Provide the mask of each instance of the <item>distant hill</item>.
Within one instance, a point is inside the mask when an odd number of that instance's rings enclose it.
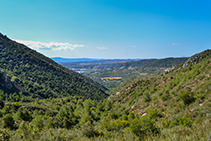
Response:
[[[65,68],[55,62],[49,58],[29,48],[24,45],[11,40],[4,35],[0,34],[0,68],[2,72],[7,74],[7,75],[12,81],[16,81],[21,86],[28,92],[33,95],[36,95],[42,98],[56,97],[60,97],[72,95],[84,96],[86,98],[96,99],[99,100],[108,96],[105,92],[106,88],[98,83],[92,80],[91,79],[80,74]]]
[[[86,63],[99,63],[97,62],[101,63],[116,62],[131,61],[136,61],[141,59],[101,59],[85,58],[67,58],[55,57],[51,57],[51,59],[58,63],[80,63],[78,62],[83,63],[81,62]]]
[[[145,65],[144,67],[163,67],[167,68],[175,66],[184,62],[188,60],[188,57],[183,57],[179,58],[167,58],[154,60],[154,61]]]
[[[59,63],[64,62],[80,62],[93,61],[103,60],[104,59],[99,59],[85,58],[67,58],[55,57],[51,57],[52,61],[53,59],[54,61]]]

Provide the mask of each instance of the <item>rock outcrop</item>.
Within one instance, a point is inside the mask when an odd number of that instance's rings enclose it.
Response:
[[[2,73],[0,70],[0,84],[1,86],[6,88],[10,90],[15,89],[21,91],[25,93],[27,93],[27,91],[21,86],[16,82],[15,81],[13,82],[9,79],[5,73]]]

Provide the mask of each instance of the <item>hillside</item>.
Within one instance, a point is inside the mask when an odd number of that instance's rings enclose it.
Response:
[[[211,97],[211,50],[207,50],[189,58],[187,61],[170,69],[168,73],[149,75],[124,82],[119,86],[111,91],[111,95],[106,99],[99,101],[84,98],[80,96],[71,96],[60,98],[37,99],[32,102],[20,102],[6,103],[0,98],[0,118],[2,122],[0,122],[0,139],[5,140],[9,139],[12,140],[70,140],[79,141],[77,140],[100,141],[104,140],[113,141],[124,141],[147,140],[165,141],[174,140],[210,140],[211,130],[211,111],[210,107]]]
[[[202,134],[202,132],[208,132],[208,127],[202,127],[199,125],[206,121],[209,123],[211,122],[206,120],[210,118],[211,87],[211,50],[207,50],[203,52],[195,55],[190,58],[184,63],[175,67],[176,68],[171,69],[169,73],[156,76],[148,76],[144,78],[138,78],[132,81],[125,82],[113,90],[109,99],[113,100],[116,108],[112,109],[115,111],[122,114],[130,112],[136,113],[138,115],[143,116],[147,116],[155,120],[157,125],[165,129],[161,132],[163,133],[162,139],[172,140],[180,137],[193,140],[195,138],[190,134],[194,134],[197,132]],[[194,128],[187,128],[192,126]],[[199,134],[195,136],[200,136]],[[174,135],[175,137],[171,136]]]
[[[165,101],[172,100],[179,95],[185,91],[190,93],[195,98],[197,94],[201,94],[207,97],[207,92],[210,93],[211,91],[210,85],[211,73],[210,69],[211,62],[210,64],[211,56],[211,50],[207,50],[203,52],[195,55],[191,57],[185,62],[171,69],[170,68],[170,73],[166,74],[147,76],[144,78],[138,78],[124,83],[119,86],[111,91],[112,95],[108,98],[116,101],[120,101],[124,103],[128,102],[129,106],[140,103],[156,101],[152,100],[154,99],[158,102],[160,97],[160,101]],[[135,99],[140,96],[140,99]],[[134,106],[134,110],[135,108],[137,106]]]
[[[106,88],[91,79],[73,71],[67,69],[58,64],[49,58],[23,45],[11,40],[5,36],[0,33],[0,64],[1,71],[7,75],[12,81],[16,81],[20,85],[31,95],[35,95],[41,98],[58,97],[74,95],[85,96],[83,97],[99,100],[108,96],[104,91]],[[4,94],[3,96],[4,100],[6,98]]]

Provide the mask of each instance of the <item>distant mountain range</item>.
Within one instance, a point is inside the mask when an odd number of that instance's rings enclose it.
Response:
[[[85,58],[67,58],[55,57],[50,58],[56,62],[78,62],[91,61],[97,61],[102,60],[104,59],[99,59]]]
[[[87,58],[69,58],[55,57],[51,57],[51,59],[58,63],[71,62],[85,62],[96,61],[109,62],[113,62],[128,61],[137,61],[141,59],[101,59]]]

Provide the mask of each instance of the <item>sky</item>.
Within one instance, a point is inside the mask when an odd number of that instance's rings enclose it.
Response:
[[[140,59],[151,58],[182,57],[188,57],[194,54],[211,48],[211,0],[202,0],[198,1],[194,0],[109,0],[0,0],[0,32],[17,42],[22,43],[39,52],[49,57],[80,58],[100,58],[111,59],[142,58]]]

